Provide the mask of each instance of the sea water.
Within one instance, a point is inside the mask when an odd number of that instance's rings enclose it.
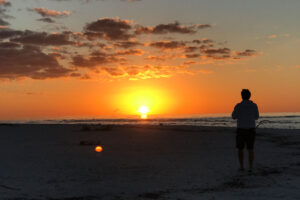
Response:
[[[231,114],[202,114],[200,115],[192,115],[180,117],[166,118],[151,118],[151,116],[147,119],[132,118],[112,119],[95,118],[91,119],[86,118],[72,119],[62,119],[25,121],[14,121],[13,123],[52,124],[90,124],[113,125],[140,125],[144,124],[149,125],[181,125],[204,126],[231,127],[236,127],[236,120],[231,119]],[[288,129],[300,129],[300,113],[262,113],[258,121],[257,119],[257,125],[260,124],[259,127],[262,128]],[[7,121],[4,123],[13,122],[11,121]]]

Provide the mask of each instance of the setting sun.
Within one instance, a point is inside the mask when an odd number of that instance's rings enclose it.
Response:
[[[142,106],[139,108],[139,112],[142,114],[147,114],[149,112],[149,108],[146,106]]]
[[[141,106],[138,111],[141,115],[142,120],[143,119],[146,119],[147,117],[147,113],[150,111],[148,107],[146,106]]]
[[[152,117],[155,117],[159,115],[162,115],[169,112],[174,107],[175,101],[172,101],[172,99],[175,99],[171,93],[171,92],[161,87],[155,85],[149,86],[145,84],[139,86],[129,86],[121,88],[115,88],[119,91],[112,97],[110,102],[112,106],[113,106],[118,110],[117,114],[119,115],[135,117],[138,115],[145,115],[141,118],[146,118],[151,114]]]

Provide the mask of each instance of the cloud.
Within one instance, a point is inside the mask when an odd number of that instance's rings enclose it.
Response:
[[[31,46],[25,46],[22,48],[17,48],[13,47],[9,48],[3,48],[3,42],[0,46],[0,77],[3,78],[14,79],[24,77],[28,77],[34,79],[59,78],[60,77],[67,76],[72,70],[65,68],[58,63],[55,57],[48,54],[43,53],[39,48]]]
[[[133,55],[140,56],[144,54],[144,51],[140,49],[131,49],[129,50],[121,51],[117,51],[115,54],[116,56],[121,55]]]
[[[195,26],[199,29],[211,28],[212,26],[209,24],[199,24]]]
[[[255,56],[259,53],[256,52],[258,51],[247,49],[246,50],[241,52],[239,51],[234,52],[235,56],[239,57],[243,57],[248,56],[248,57]]]
[[[125,75],[125,73],[121,68],[117,67],[103,67],[102,70],[106,71],[108,74],[114,77],[120,77]]]
[[[200,58],[200,54],[196,53],[194,54],[187,54],[186,53],[185,58]]]
[[[144,59],[150,60],[157,61],[165,61],[170,59],[170,57],[165,55],[160,55],[156,56],[149,56]]]
[[[75,44],[74,42],[70,40],[70,38],[71,32],[54,33],[38,32],[28,30],[22,31],[10,29],[0,29],[0,40],[7,39],[8,39],[12,42],[24,44],[27,44],[41,46],[54,46],[71,45]]]
[[[142,43],[135,41],[120,41],[113,44],[115,45],[113,46],[121,48],[125,48],[125,49],[137,46],[143,45]]]
[[[223,54],[229,54],[231,50],[228,48],[220,48],[216,49],[206,49],[202,51],[208,55]]]
[[[62,53],[56,52],[49,52],[48,54],[58,59],[62,59],[60,60],[66,59],[66,55],[65,57]]]
[[[7,6],[11,6],[11,3],[9,1],[5,0],[0,0],[0,5]]]
[[[108,18],[102,18],[95,21],[87,24],[85,28],[85,35],[92,39],[95,38],[100,38],[110,40],[128,40],[134,36],[129,33],[129,32],[132,28],[131,24],[129,20],[121,20],[117,18],[116,19]]]
[[[173,22],[175,23],[164,24],[160,24],[154,27],[152,27],[138,26],[135,31],[135,34],[161,34],[172,33],[189,34],[193,34],[197,32],[197,29],[209,28],[212,26],[208,24],[201,25],[183,26],[182,24],[181,26],[179,22]]]
[[[195,61],[186,61],[182,64],[187,65],[193,65],[198,63]]]
[[[36,13],[43,17],[42,18],[37,20],[40,21],[48,23],[52,23],[56,22],[51,18],[65,17],[70,15],[72,13],[68,11],[61,11],[51,10],[43,8],[32,8],[34,9],[30,9],[28,10]]]
[[[94,68],[98,66],[103,66],[104,64],[111,63],[115,63],[121,60],[114,55],[111,55],[104,52],[94,52],[89,55],[90,56],[77,55],[72,57],[72,64],[77,67],[88,68]]]
[[[69,40],[69,33],[67,32],[54,34],[50,34],[45,32],[35,32],[27,30],[23,32],[16,37],[11,39],[11,41],[16,42],[18,42],[24,44],[28,44],[44,46],[53,45],[57,46],[66,45],[70,45],[75,43]],[[0,33],[0,37],[1,39],[1,35]]]
[[[154,78],[167,78],[172,76],[175,74],[185,73],[188,74],[193,74],[193,72],[189,70],[188,70],[186,66],[177,66],[161,65],[163,66],[157,65],[140,65],[142,66],[137,65],[133,65],[131,66],[120,66],[116,68],[105,68],[105,71],[109,73],[111,76],[116,77],[128,77],[130,81],[131,80],[149,79]]]
[[[6,29],[0,29],[0,40],[2,39],[6,39],[18,36],[18,35],[22,35],[23,31],[21,31],[10,29],[4,28]]]
[[[257,55],[255,50],[247,49],[243,51],[232,50],[224,45],[208,38],[199,39],[190,37],[200,29],[212,27],[209,25],[200,25],[198,24],[186,26],[182,25],[178,22],[166,24],[162,23],[152,27],[138,25],[132,21],[126,19],[112,18],[102,18],[86,24],[83,28],[81,32],[64,31],[60,32],[42,32],[31,30],[17,30],[6,27],[6,25],[0,25],[0,78],[4,78],[15,79],[23,77],[38,79],[65,77],[71,77],[85,79],[89,79],[102,72],[112,78],[127,78],[131,80],[168,77],[181,73],[185,74],[204,73],[212,73],[207,71],[198,71],[199,64],[210,64],[216,62],[220,63],[250,57]],[[55,18],[65,16],[58,11],[42,9],[33,10],[43,17],[37,20],[53,23]],[[145,38],[138,36],[140,34],[174,34],[164,40],[153,37]],[[140,65],[141,60],[149,64],[147,65]],[[183,63],[183,65],[173,65],[169,63]],[[142,30],[142,33],[135,34],[138,29]],[[177,34],[181,34],[179,38]]]
[[[135,38],[135,35],[146,34],[160,34],[173,33],[188,34],[192,34],[196,33],[198,29],[210,28],[212,26],[208,24],[202,24],[188,26],[184,26],[177,22],[166,24],[160,24],[153,27],[149,27],[138,25],[133,26],[133,22],[129,20],[122,20],[118,18],[102,18],[95,21],[87,24],[84,29],[84,35],[91,40],[95,39],[118,40],[123,40],[128,41],[133,38]]]
[[[273,39],[277,38],[277,35],[275,34],[270,35],[268,37],[269,39]]]
[[[4,0],[0,0],[0,26],[5,26],[9,25],[9,23],[3,19],[10,18],[10,16],[6,14],[7,10],[6,8],[11,6],[11,3],[8,1]]]
[[[158,42],[149,43],[151,44],[149,46],[158,48],[163,49],[175,49],[182,48],[186,46],[185,42],[181,41],[160,41]]]
[[[199,48],[194,46],[188,46],[183,50],[187,53],[195,52],[195,51],[199,50]]]
[[[184,73],[193,74],[189,70],[187,66],[167,66],[169,65],[164,66],[144,65],[141,66],[137,65],[119,65],[118,62],[123,60],[117,56],[122,55],[139,55],[141,54],[139,50],[126,50],[121,52],[116,52],[112,54],[108,54],[103,52],[94,52],[87,57],[80,55],[74,56],[72,62],[74,66],[82,68],[86,68],[94,70],[99,70],[105,72],[112,77],[117,78],[126,77],[132,80],[144,79],[155,78],[169,77],[177,73]]]
[[[0,18],[0,25],[3,26],[9,25],[9,23]]]
[[[119,56],[126,56],[124,55],[131,56],[140,56],[144,54],[144,51],[139,49],[131,49],[129,50],[121,50],[113,53],[99,52],[92,52],[89,56],[77,55],[72,57],[72,64],[77,67],[87,68],[91,68],[92,69],[100,66],[101,67],[111,63],[116,64],[116,63],[125,61],[127,60]]]
[[[38,19],[38,21],[41,21],[49,23],[53,23],[56,22],[52,19],[48,17],[46,17],[44,18]]]
[[[30,9],[30,10],[35,12],[43,17],[56,17],[69,16],[71,13],[68,11],[62,11],[50,10],[43,8],[32,8],[34,9]]]
[[[202,39],[195,39],[191,42],[198,44],[212,44],[214,41],[210,39],[204,38]]]
[[[16,48],[21,47],[21,45],[17,43],[11,42],[4,42],[0,43],[0,48]]]

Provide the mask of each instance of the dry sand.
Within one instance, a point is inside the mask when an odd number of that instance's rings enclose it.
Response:
[[[108,127],[97,125],[92,126],[80,125],[9,125],[1,124],[0,129],[0,199],[21,200],[44,199],[51,200],[92,200],[96,199],[113,200],[172,199],[176,200],[221,199],[300,199],[300,130],[285,130],[261,129],[257,130],[255,169],[252,174],[238,172],[238,162],[236,156],[234,129],[230,128],[175,126],[116,126]],[[95,144],[100,141],[103,148],[103,152],[99,153],[94,151]]]

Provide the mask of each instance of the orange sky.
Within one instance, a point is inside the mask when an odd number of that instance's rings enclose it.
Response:
[[[216,113],[230,113],[236,103],[240,101],[240,92],[244,87],[250,90],[261,112],[300,112],[300,62],[299,58],[300,34],[299,26],[292,26],[299,20],[298,2],[286,4],[281,1],[247,2],[241,3],[231,0],[226,3],[214,0],[160,1],[80,1],[34,1],[0,0],[0,120],[97,117],[116,118],[139,116],[138,110],[140,106],[149,106],[149,117],[179,117],[193,114]],[[154,9],[157,16],[152,16]]]
[[[24,80],[14,83],[16,84],[7,83],[1,88],[6,88],[6,92],[2,93],[0,103],[2,105],[1,114],[1,119],[31,119],[65,117],[126,117],[129,115],[138,115],[138,106],[145,105],[150,108],[149,118],[151,115],[174,116],[207,113],[226,113],[231,112],[233,107],[240,99],[240,90],[248,84],[249,79],[253,79],[252,74],[245,72],[232,74],[234,78],[228,79],[217,73],[209,74],[192,75],[187,79],[185,75],[168,78],[131,81],[125,80],[116,80],[109,82],[87,80],[87,81],[65,79],[59,80],[38,81],[30,80]],[[290,77],[289,84],[285,85],[278,81],[274,80],[272,84],[267,81],[263,87],[259,87],[259,83],[255,84],[248,88],[252,91],[253,99],[258,105],[261,112],[294,112],[300,110],[300,106],[298,102],[300,94],[296,92],[298,86],[290,87],[291,83],[298,81],[297,77]],[[268,72],[260,74],[263,78],[267,76]],[[290,93],[294,93],[294,98],[289,98]],[[281,95],[274,99],[277,94]],[[238,75],[244,75],[244,78]]]

